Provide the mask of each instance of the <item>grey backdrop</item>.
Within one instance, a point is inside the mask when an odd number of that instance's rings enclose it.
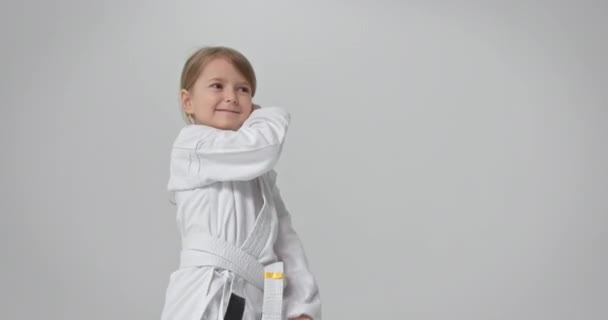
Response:
[[[504,1],[500,2],[294,1],[9,1],[0,4],[1,62],[1,183],[1,319],[159,319],[169,274],[177,267],[179,244],[174,211],[166,192],[170,146],[181,125],[177,96],[180,69],[189,54],[203,45],[227,45],[241,50],[253,62],[260,82],[257,104],[285,106],[293,115],[292,125],[278,169],[281,188],[321,288],[325,319],[608,319],[608,147],[608,6],[605,1]]]

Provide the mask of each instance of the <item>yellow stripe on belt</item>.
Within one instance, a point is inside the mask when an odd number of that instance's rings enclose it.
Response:
[[[283,279],[284,277],[284,276],[283,272],[265,272],[264,274],[264,278],[267,279]]]

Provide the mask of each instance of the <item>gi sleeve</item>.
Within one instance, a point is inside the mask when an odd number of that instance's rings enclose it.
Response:
[[[192,189],[220,181],[248,181],[262,175],[272,169],[278,161],[287,132],[290,121],[290,114],[284,109],[277,107],[267,107],[254,110],[238,131],[219,129],[203,125],[190,125],[183,128],[173,145],[171,157],[171,169],[169,185],[169,190],[177,190]]]
[[[274,246],[275,252],[280,260],[284,262],[284,273],[287,284],[284,291],[284,315],[289,318],[307,315],[314,320],[321,320],[321,303],[319,290],[314,276],[309,268],[307,259],[300,239],[292,225],[291,216],[283,202],[279,188],[275,185],[273,189],[273,196],[279,218],[278,229],[278,236]]]

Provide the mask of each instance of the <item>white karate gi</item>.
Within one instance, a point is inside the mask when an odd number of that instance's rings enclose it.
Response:
[[[273,169],[280,156],[291,116],[283,109],[276,107],[266,107],[255,110],[238,131],[222,130],[203,125],[187,125],[181,130],[174,143],[171,155],[170,174],[168,189],[174,196],[177,209],[177,224],[185,249],[187,241],[204,235],[211,236],[225,243],[247,249],[260,264],[265,266],[277,261],[284,263],[283,319],[306,314],[317,320],[321,319],[321,303],[318,289],[314,276],[310,271],[304,251],[298,236],[292,227],[290,214],[287,210],[276,185],[276,173]],[[204,252],[182,249],[180,268],[170,275],[161,318],[165,320],[181,320],[222,319],[231,292],[245,298],[244,320],[261,320],[263,292],[255,285],[235,272],[214,265],[217,256],[204,256]],[[257,234],[248,236],[255,229]]]

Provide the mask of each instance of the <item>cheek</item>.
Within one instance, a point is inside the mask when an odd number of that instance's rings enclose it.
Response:
[[[195,109],[199,112],[204,113],[208,113],[214,110],[217,103],[217,99],[212,95],[208,94],[203,94],[205,95],[199,95],[195,101],[194,99]]]
[[[251,98],[249,98],[248,101],[247,101],[242,104],[243,110],[247,115],[250,115],[253,109],[253,105],[251,101]]]
[[[243,110],[243,111],[240,116],[239,119],[240,117],[240,122],[242,123],[247,120],[250,116],[251,115],[251,111],[249,110]]]

